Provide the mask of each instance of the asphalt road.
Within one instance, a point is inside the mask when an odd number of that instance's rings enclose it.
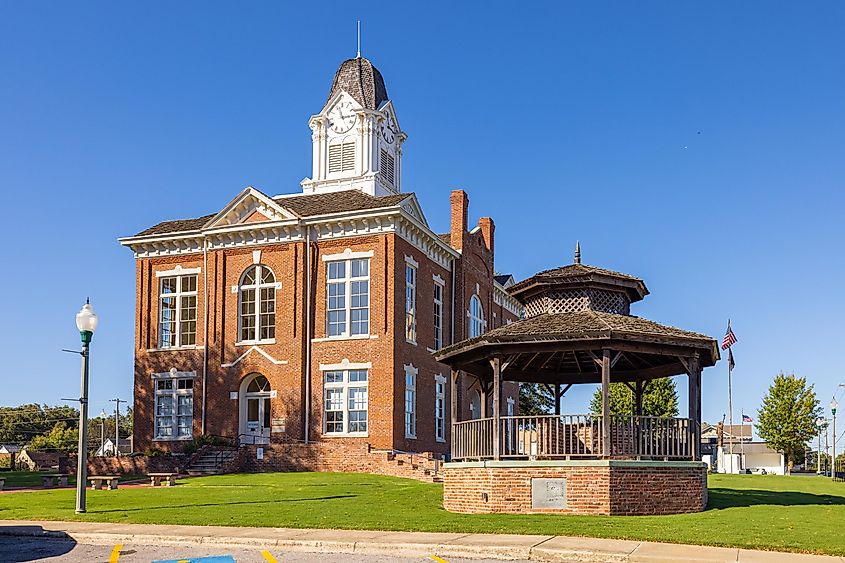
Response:
[[[441,563],[446,560],[436,558],[409,558],[356,554],[343,554],[292,552],[285,552],[277,548],[263,549],[259,546],[251,549],[207,546],[153,546],[128,543],[116,546],[78,544],[70,540],[0,537],[0,560],[4,563],[34,562],[91,563],[120,563],[185,562],[195,560],[204,563],[352,563],[360,562],[375,563],[399,562],[404,563]],[[493,563],[493,560],[476,560],[450,559],[445,563]],[[205,557],[212,559],[198,559]]]

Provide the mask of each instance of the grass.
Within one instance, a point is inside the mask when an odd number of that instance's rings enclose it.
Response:
[[[42,487],[42,476],[47,474],[56,473],[54,472],[22,471],[5,471],[0,473],[0,478],[5,478],[5,488],[32,487]],[[68,479],[69,484],[75,484],[75,477],[71,475]]]
[[[99,522],[366,529],[410,531],[544,534],[644,540],[845,555],[845,537],[840,533],[845,517],[845,483],[834,483],[823,477],[790,477],[743,475],[715,475],[710,477],[710,506],[702,513],[668,516],[616,517],[558,515],[468,515],[448,513],[442,509],[442,485],[374,475],[318,473],[272,473],[215,476],[183,480],[174,488],[141,488],[89,492],[87,515],[74,515],[74,490],[56,490],[0,495],[0,519],[82,520]]]

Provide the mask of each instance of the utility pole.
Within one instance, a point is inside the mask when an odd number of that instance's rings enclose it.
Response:
[[[119,457],[119,407],[121,402],[128,402],[117,398],[110,400],[110,402],[115,402],[115,452],[115,457]]]

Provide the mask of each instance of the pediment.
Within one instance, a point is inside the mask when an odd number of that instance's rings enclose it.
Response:
[[[336,104],[347,101],[351,103],[356,112],[365,108],[350,94],[346,90],[341,89],[333,96],[326,103],[318,115],[324,118]]]
[[[388,100],[383,103],[378,109],[378,111],[386,115],[390,115],[390,116],[395,124],[398,132],[404,134],[401,125],[399,121],[392,101]]]
[[[400,206],[403,210],[416,219],[425,227],[429,227],[422,209],[414,194],[409,194],[409,197],[402,201]]]
[[[296,220],[295,216],[272,199],[254,188],[248,186],[203,227],[210,228],[230,226],[241,224],[292,220]]]

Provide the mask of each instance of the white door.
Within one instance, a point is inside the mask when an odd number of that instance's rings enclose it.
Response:
[[[242,442],[257,444],[265,444],[269,442],[271,427],[271,392],[269,383],[264,376],[258,375],[251,380],[247,386],[243,404],[241,432],[244,434]]]

